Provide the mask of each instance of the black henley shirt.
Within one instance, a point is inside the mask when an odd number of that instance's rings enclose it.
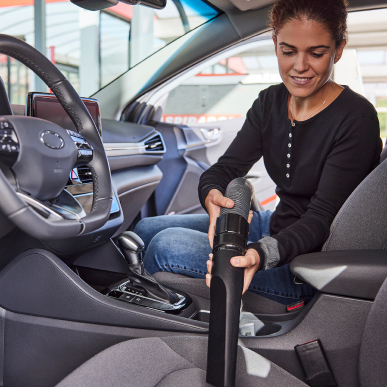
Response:
[[[287,109],[288,91],[283,83],[268,88],[260,92],[259,97],[248,112],[246,121],[234,140],[225,153],[214,165],[202,174],[199,185],[199,195],[202,206],[210,190],[217,189],[224,193],[229,182],[235,178],[245,176],[251,168],[262,156],[268,173],[276,185],[276,192],[280,201],[271,218],[270,227],[271,237],[266,237],[248,246],[258,251],[261,259],[260,268],[266,269],[287,264],[297,255],[319,250],[329,235],[330,226],[335,216],[347,198],[357,186],[379,163],[382,145],[377,114],[372,104],[346,86],[339,96],[326,108],[308,120],[291,124]]]

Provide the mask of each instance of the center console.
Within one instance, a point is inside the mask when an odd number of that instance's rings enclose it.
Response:
[[[140,307],[145,311],[152,311],[166,315],[173,315],[186,319],[186,323],[195,326],[197,322],[204,323],[208,326],[210,313],[210,306],[209,293],[204,281],[168,273],[158,273],[153,277],[147,273],[142,262],[142,254],[144,247],[142,240],[132,232],[124,232],[117,238],[119,249],[127,264],[126,273],[122,279],[104,288],[101,293],[122,303]],[[304,309],[304,302],[292,306],[287,310],[285,306],[278,305],[276,314],[250,313],[254,311],[249,306],[249,299],[252,295],[245,295],[246,305],[241,311],[239,332],[241,337],[276,335],[281,334],[290,329],[296,322],[296,318]],[[194,290],[198,285],[203,288],[198,292]],[[169,277],[171,281],[165,281],[165,277]],[[158,281],[160,274],[162,278]],[[82,277],[82,270],[79,275]]]

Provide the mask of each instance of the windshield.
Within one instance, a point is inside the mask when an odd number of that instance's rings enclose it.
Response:
[[[34,0],[0,0],[0,32],[15,36],[35,46],[35,31],[44,29],[46,38],[47,56],[64,74],[82,96],[88,97],[132,67],[173,41],[218,15],[218,12],[201,0],[168,0],[166,8],[162,10],[156,10],[142,6],[134,6],[121,3],[111,8],[98,12],[87,11],[76,6],[68,0],[45,0],[46,17],[45,25],[37,25],[34,15]],[[34,76],[22,65],[11,58],[0,56],[0,75],[3,79],[10,97],[11,103],[24,105],[26,93],[30,91],[47,91],[38,89],[35,84]]]

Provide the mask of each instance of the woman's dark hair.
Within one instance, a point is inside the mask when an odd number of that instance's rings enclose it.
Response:
[[[336,47],[340,46],[343,41],[347,42],[347,6],[348,4],[346,0],[278,0],[274,5],[271,12],[269,21],[269,25],[273,30],[274,35],[288,22],[293,19],[300,19],[303,17],[321,23],[331,34],[336,43]]]

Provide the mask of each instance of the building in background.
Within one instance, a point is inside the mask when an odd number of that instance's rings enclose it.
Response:
[[[170,0],[165,10],[156,10],[144,7],[121,4],[99,12],[91,12],[77,7],[68,0],[46,0],[46,18],[45,29],[47,56],[64,74],[82,96],[89,96],[156,51],[185,33],[216,16],[217,12],[205,4],[194,0]],[[13,35],[34,46],[35,39],[34,0],[0,0],[0,33]],[[11,58],[1,55],[0,60],[0,74],[5,84],[12,104],[25,104],[26,93],[30,90],[35,90],[34,76],[23,65]]]

